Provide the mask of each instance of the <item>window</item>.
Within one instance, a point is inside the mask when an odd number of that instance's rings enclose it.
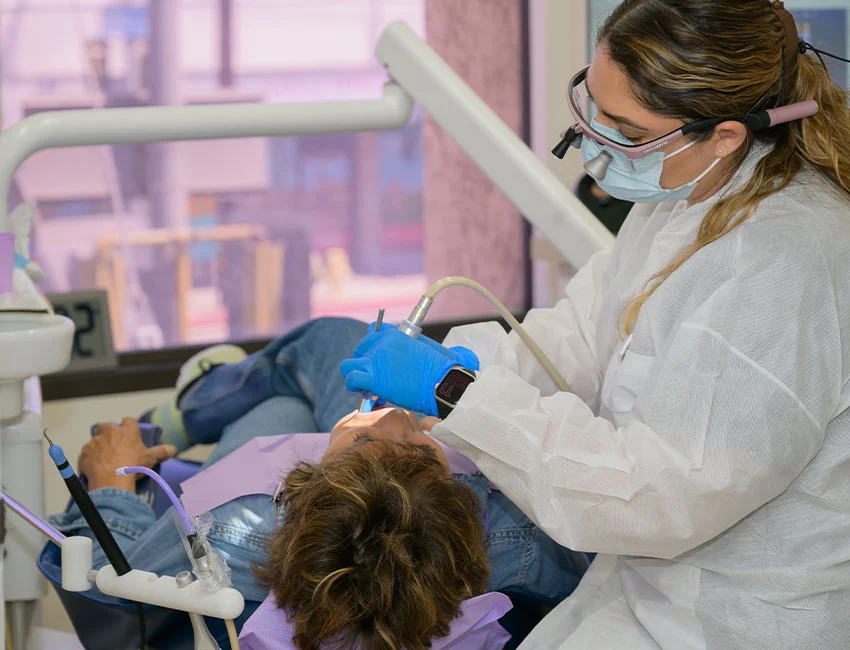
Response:
[[[273,336],[313,317],[338,314],[371,321],[382,306],[389,322],[403,320],[431,280],[481,267],[492,288],[514,309],[525,306],[525,242],[518,214],[474,171],[452,179],[440,170],[459,168],[462,156],[417,109],[409,126],[395,132],[44,150],[30,158],[17,173],[12,200],[38,202],[33,254],[48,274],[45,289],[51,293],[100,286],[109,292],[116,348],[134,350]],[[449,54],[456,48],[449,27],[481,17],[477,1],[464,8],[423,0],[33,0],[26,3],[0,0],[3,62],[2,96],[5,127],[37,111],[191,103],[340,101],[378,97],[387,75],[371,54],[382,30],[391,21],[404,20],[424,38],[427,26]],[[464,261],[452,251],[464,237],[474,240],[481,223],[471,219],[465,231],[446,240],[433,233],[457,221],[464,202],[477,195],[488,199],[480,208],[511,225],[502,231],[501,264],[473,249]],[[493,34],[512,24],[517,29],[482,45],[502,52],[508,42],[516,62],[501,86],[516,129],[522,127],[521,40],[517,2],[489,2]],[[448,301],[435,315],[450,318],[479,315],[490,310],[465,296]],[[456,180],[465,198],[445,194]],[[487,65],[486,52],[467,63]]]
[[[842,57],[850,57],[850,46],[847,35],[850,18],[850,0],[785,0],[785,6],[795,18],[801,38],[819,48]],[[595,37],[604,21],[621,0],[590,0],[591,22],[590,40],[591,54],[595,46]],[[831,74],[839,85],[848,87],[848,73],[846,65],[833,59],[825,59]]]
[[[795,18],[800,34],[800,38],[820,49],[845,58],[850,56],[848,45],[848,20],[850,20],[850,2],[845,1],[816,3],[811,0],[791,0],[786,3],[786,7]],[[840,85],[848,88],[848,68],[846,64],[831,58],[823,57],[834,80]]]

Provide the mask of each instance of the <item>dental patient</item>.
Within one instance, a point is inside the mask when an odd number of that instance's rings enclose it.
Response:
[[[156,519],[148,503],[135,495],[135,479],[113,475],[117,466],[142,464],[150,467],[195,444],[218,443],[204,467],[226,468],[229,455],[257,437],[330,431],[311,457],[296,457],[286,471],[280,508],[265,494],[243,494],[213,509],[209,543],[229,564],[233,586],[246,597],[246,617],[271,593],[292,632],[292,645],[302,650],[345,648],[392,650],[430,648],[432,641],[445,636],[463,601],[488,591],[499,591],[554,606],[572,592],[589,564],[588,557],[557,546],[467,462],[458,464],[426,433],[434,419],[419,422],[408,412],[392,409],[357,415],[359,396],[346,392],[338,368],[365,333],[367,325],[346,319],[314,320],[249,357],[231,346],[209,349],[186,364],[171,402],[143,416],[163,428],[162,446],[145,448],[135,421],[101,425],[80,456],[78,468],[87,477],[92,498],[134,568],[171,576],[191,568],[172,516]],[[75,505],[50,519],[63,533],[92,536]],[[160,640],[157,648],[191,648],[190,635],[183,646]],[[95,568],[107,563],[95,542]],[[185,616],[175,612],[174,627],[189,626]]]
[[[486,592],[490,575],[480,503],[474,491],[462,481],[453,480],[447,455],[408,412],[393,409],[384,414],[354,415],[335,428],[323,458],[319,463],[301,463],[286,476],[283,518],[269,550],[269,560],[259,574],[279,605],[288,611],[295,628],[294,640],[300,649],[313,649],[317,640],[331,640],[341,648],[428,648],[430,639],[447,635],[450,621],[458,615],[461,601]]]

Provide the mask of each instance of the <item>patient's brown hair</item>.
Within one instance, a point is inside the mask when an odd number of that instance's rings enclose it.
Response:
[[[432,638],[446,636],[451,620],[460,614],[460,601],[485,592],[489,579],[489,564],[484,545],[484,531],[477,514],[480,505],[472,489],[455,482],[430,448],[405,443],[370,439],[342,448],[315,465],[300,463],[286,478],[283,521],[270,546],[268,565],[257,572],[295,626],[294,642],[299,649],[419,650],[430,647]]]

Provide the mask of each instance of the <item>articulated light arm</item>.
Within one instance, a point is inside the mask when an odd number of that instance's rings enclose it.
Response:
[[[387,69],[391,78],[413,97],[444,131],[450,135],[496,186],[500,188],[531,224],[541,230],[543,234],[575,268],[582,266],[593,253],[613,247],[614,237],[577,198],[537,157],[530,149],[460,77],[436,52],[425,43],[404,22],[395,22],[385,29],[376,48],[376,57]]]
[[[62,147],[218,139],[338,133],[398,129],[410,122],[414,100],[395,83],[386,83],[382,99],[365,101],[277,104],[231,104],[167,107],[146,107],[55,111],[32,115],[0,134],[0,232],[8,232],[8,197],[13,177],[19,167],[29,156],[43,149]]]
[[[409,121],[415,99],[435,120],[573,266],[581,266],[595,251],[612,247],[614,238],[518,137],[435,52],[404,23],[396,21],[385,30],[376,49],[377,59],[386,67],[391,78],[381,99],[372,101],[276,105],[238,104],[207,106],[152,107],[59,111],[32,115],[0,134],[0,232],[9,231],[8,198],[13,176],[24,160],[39,150],[58,147],[350,132],[401,128]]]

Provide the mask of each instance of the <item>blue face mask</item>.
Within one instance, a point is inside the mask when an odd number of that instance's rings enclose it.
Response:
[[[613,157],[604,179],[595,181],[601,189],[616,198],[636,203],[678,202],[690,197],[698,184],[721,162],[722,158],[717,158],[708,169],[691,182],[675,189],[666,189],[659,185],[665,161],[676,156],[695,145],[696,141],[692,142],[670,154],[655,152],[636,160],[631,160],[622,153],[599,144],[588,137],[583,137],[581,149],[584,160],[588,163],[598,157],[604,151]],[[627,145],[633,144],[617,130],[600,124],[593,118],[591,125],[595,131],[611,140]]]

